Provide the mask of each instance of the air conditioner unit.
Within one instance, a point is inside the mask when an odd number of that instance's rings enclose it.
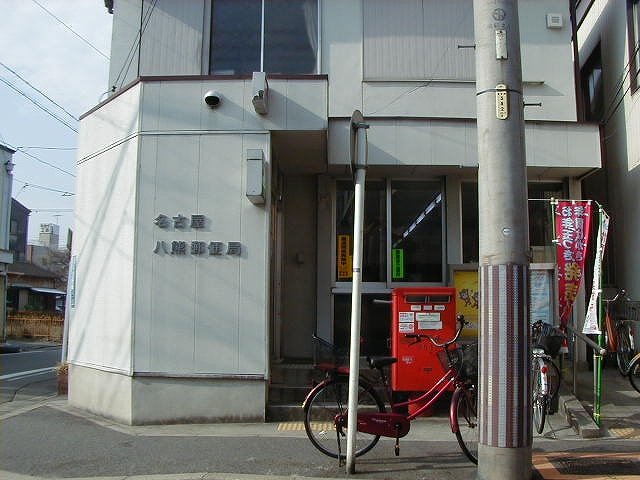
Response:
[[[252,83],[252,103],[256,112],[259,114],[264,115],[268,113],[268,84],[265,72],[253,72]]]

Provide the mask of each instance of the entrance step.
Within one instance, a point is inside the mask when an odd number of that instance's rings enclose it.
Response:
[[[267,420],[272,421],[298,421],[303,420],[302,403],[307,394],[315,383],[321,380],[321,373],[317,372],[310,363],[288,363],[272,364],[271,377],[267,407]]]

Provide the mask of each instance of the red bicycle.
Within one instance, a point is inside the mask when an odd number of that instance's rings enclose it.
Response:
[[[446,365],[445,372],[434,386],[415,398],[396,403],[384,368],[398,361],[393,357],[367,357],[368,366],[379,372],[378,382],[372,383],[361,375],[358,387],[358,413],[354,455],[362,456],[373,448],[381,436],[395,438],[395,454],[399,456],[399,439],[407,435],[410,429],[410,422],[428,409],[446,392],[454,387],[449,410],[450,425],[462,451],[471,462],[477,464],[478,431],[476,382],[477,372],[477,349],[474,345],[456,346],[456,342],[467,322],[459,315],[459,326],[454,337],[443,343],[428,335],[420,334],[406,334],[417,342],[427,339],[442,350]],[[325,455],[342,460],[346,457],[348,414],[348,379],[349,369],[334,362],[317,365],[325,374],[325,378],[310,391],[303,403],[305,430],[312,444]],[[383,387],[391,411],[387,412],[378,392]],[[403,412],[411,404],[419,405],[412,414]],[[332,348],[331,344],[314,336],[317,342]]]

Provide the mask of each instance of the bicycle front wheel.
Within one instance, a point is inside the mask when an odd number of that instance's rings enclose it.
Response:
[[[314,446],[323,453],[334,458],[346,458],[347,440],[347,434],[348,382],[348,377],[338,377],[328,383],[313,396],[305,406],[304,413],[304,424],[307,435]],[[385,406],[371,386],[360,382],[358,389],[358,412],[385,412]],[[363,455],[373,448],[379,440],[379,436],[364,433],[356,431],[354,450],[354,456]]]
[[[616,357],[618,369],[621,375],[626,375],[628,366],[632,356],[632,351],[630,341],[629,331],[627,327],[622,324],[617,330],[617,346]]]
[[[640,393],[640,356],[632,365],[629,370],[628,376],[631,384],[634,389]]]
[[[455,434],[461,449],[470,461],[477,465],[477,453],[479,438],[479,425],[477,417],[477,396],[475,388],[471,388],[458,387],[463,389],[457,397],[455,408],[455,412],[457,419],[458,429]]]
[[[548,405],[548,398],[544,386],[546,384],[545,373],[542,372],[542,364],[536,362],[535,364],[537,368],[534,369],[533,374],[532,402],[533,414],[533,422],[537,433],[540,434],[543,432],[545,423]]]

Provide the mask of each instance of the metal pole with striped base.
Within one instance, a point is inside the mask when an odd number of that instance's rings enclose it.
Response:
[[[474,18],[476,65],[478,157],[479,254],[480,276],[480,339],[479,412],[480,428],[477,479],[482,480],[529,480],[532,474],[531,453],[532,438],[530,384],[528,299],[529,267],[528,214],[520,44],[517,0],[474,0]]]

